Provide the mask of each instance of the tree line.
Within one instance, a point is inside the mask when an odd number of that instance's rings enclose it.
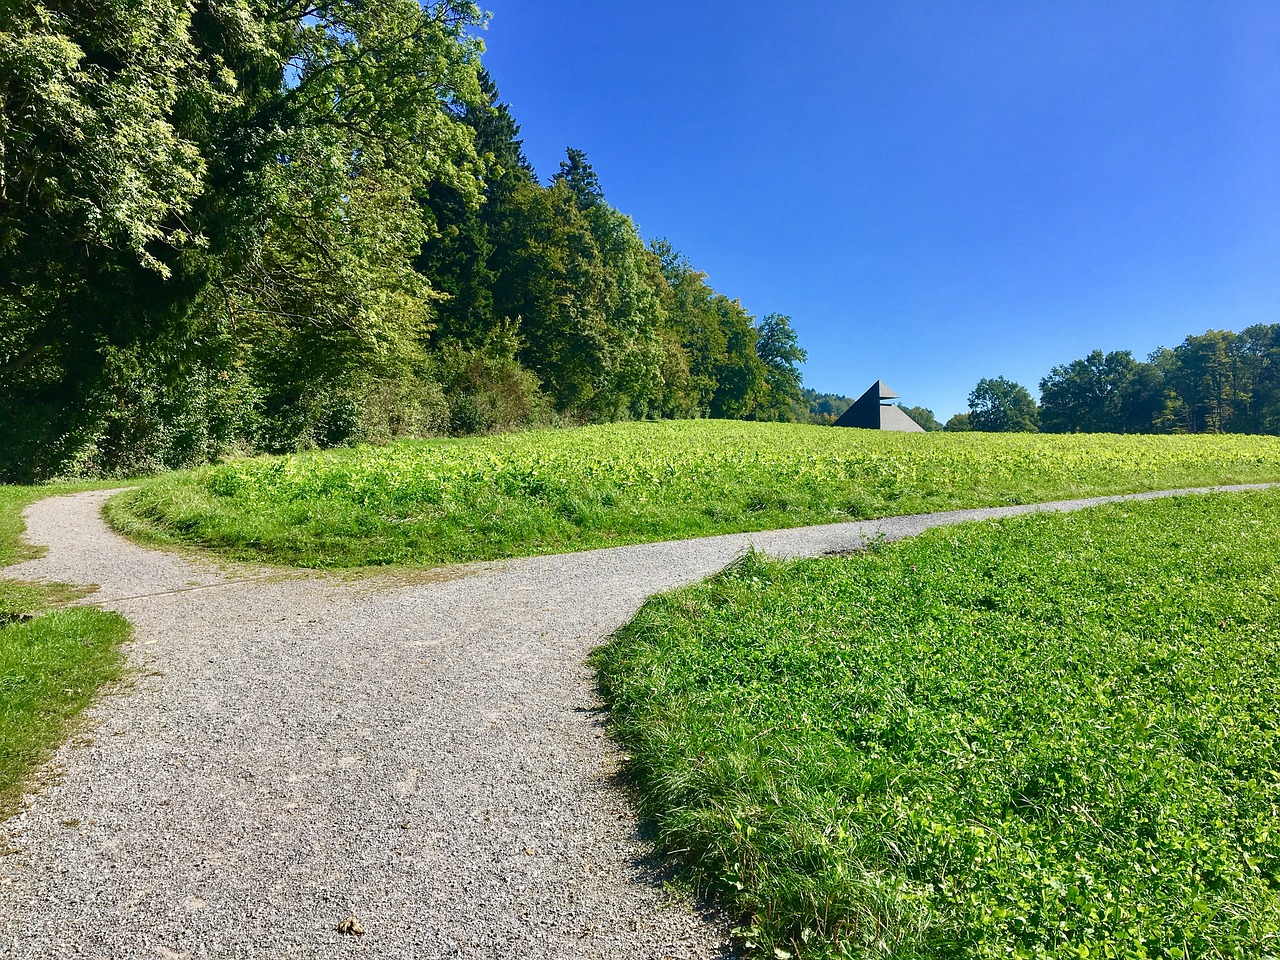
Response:
[[[1215,330],[1187,337],[1178,347],[1159,349],[1140,362],[1128,350],[1104,353],[1097,349],[1087,356],[1053,368],[1039,383],[1041,395],[1038,404],[1025,387],[1002,377],[980,380],[968,399],[969,412],[952,417],[945,426],[949,430],[1142,433],[1229,433],[1280,434],[1280,324],[1257,324],[1238,332]]]
[[[0,6],[0,480],[30,480],[59,474],[126,473],[199,464],[231,451],[283,451],[417,435],[482,432],[535,424],[655,417],[805,418],[798,367],[805,357],[787,316],[753,317],[663,239],[645,244],[632,220],[609,204],[585,153],[572,149],[546,184],[523,154],[518,124],[481,64],[480,10],[473,2],[400,0],[102,0],[94,4],[17,2]]]

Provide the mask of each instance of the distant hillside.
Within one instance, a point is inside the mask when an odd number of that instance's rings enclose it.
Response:
[[[820,424],[831,424],[843,414],[853,403],[853,398],[837,394],[823,393],[807,388],[801,388],[801,403],[807,404],[810,422]]]

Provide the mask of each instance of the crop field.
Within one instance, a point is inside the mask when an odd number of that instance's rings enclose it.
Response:
[[[199,544],[238,558],[311,566],[449,562],[554,552],[729,532],[758,530],[961,507],[997,505],[1075,496],[1201,485],[1280,480],[1280,438],[1236,436],[1063,436],[952,434],[902,435],[811,426],[717,421],[620,424],[459,440],[424,441],[274,458],[244,459],[150,481],[139,491],[113,502],[108,514],[120,530],[155,541]]]
[[[654,599],[595,656],[602,687],[644,811],[655,823],[660,842],[700,885],[725,897],[742,917],[740,933],[761,957],[1273,957],[1280,953],[1280,491],[1185,497],[941,529],[859,555],[779,564],[751,556],[716,579]]]

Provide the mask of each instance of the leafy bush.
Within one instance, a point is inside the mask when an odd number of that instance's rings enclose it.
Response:
[[[521,365],[516,356],[517,342],[511,332],[507,331],[471,350],[453,342],[444,344],[439,352],[438,364],[448,397],[448,432],[455,436],[508,431],[547,421],[548,403],[541,393],[536,376]]]
[[[449,416],[448,403],[439,384],[424,374],[414,376],[373,380],[364,388],[357,423],[353,432],[356,439],[370,443],[385,443],[400,439],[440,435],[447,431]]]
[[[182,469],[205,463],[241,448],[257,424],[258,395],[243,372],[215,356],[175,359],[178,349],[164,341],[146,348],[103,348],[97,383],[71,404],[71,388],[60,385],[36,391],[9,402],[0,396],[0,477],[28,482],[56,477],[131,476],[168,469]]]

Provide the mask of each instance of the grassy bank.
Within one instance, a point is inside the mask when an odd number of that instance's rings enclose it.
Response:
[[[651,601],[595,658],[645,814],[654,819],[662,844],[693,876],[740,908],[744,936],[763,956],[1014,957],[1276,956],[1280,926],[1280,492],[1180,498],[945,529],[857,556],[782,564],[750,558],[716,579]]]
[[[151,481],[110,506],[109,517],[120,530],[152,541],[202,545],[236,558],[309,566],[450,562],[542,553],[944,509],[1197,485],[1280,480],[1280,438],[1239,436],[1149,437],[949,434],[903,435],[807,426],[714,421],[621,424],[460,440],[401,443],[384,447],[237,461]]]
[[[64,738],[70,722],[91,701],[101,685],[119,676],[122,663],[118,648],[130,631],[127,622],[117,615],[90,609],[57,609],[76,593],[69,588],[16,582],[5,578],[0,569],[0,815],[10,812],[29,774]],[[71,487],[24,487],[0,486],[0,568],[34,556],[36,551],[22,540],[22,509],[32,501],[76,489]]]

